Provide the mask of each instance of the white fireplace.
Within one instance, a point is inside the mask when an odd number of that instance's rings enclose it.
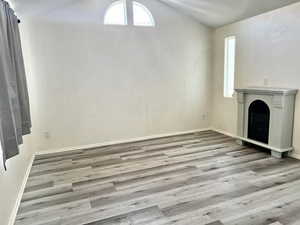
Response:
[[[238,137],[243,141],[258,145],[270,149],[272,153],[272,155],[279,158],[293,150],[292,143],[294,119],[295,98],[297,93],[297,89],[276,88],[254,87],[252,88],[239,88],[234,90],[237,92],[238,112],[238,128],[237,126]]]

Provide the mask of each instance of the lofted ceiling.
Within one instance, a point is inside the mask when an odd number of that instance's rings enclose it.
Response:
[[[264,13],[293,3],[300,2],[300,0],[157,0],[170,6],[185,14],[193,17],[201,23],[207,26],[216,28],[225,25]],[[78,2],[80,0],[10,0],[6,0],[13,3],[18,13],[44,13],[45,10],[51,10]],[[155,0],[147,0],[151,2]]]
[[[186,14],[191,16],[197,19],[201,23],[210,27],[218,27],[245,19],[251,17],[288,5],[293,3],[300,2],[300,0],[159,0],[173,7],[182,11]]]

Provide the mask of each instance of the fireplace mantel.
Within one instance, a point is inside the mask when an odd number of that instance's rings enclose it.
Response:
[[[261,87],[251,87],[247,88],[238,88],[234,90],[238,93],[253,94],[258,94],[275,95],[296,95],[297,93],[297,89],[281,88],[262,87]]]
[[[293,150],[292,143],[294,120],[295,96],[296,98],[297,91],[296,89],[282,88],[256,87],[250,87],[248,88],[239,88],[235,89],[237,94],[238,112],[238,125],[237,130],[238,134],[238,138],[243,141],[248,142],[259,145],[263,147],[268,148],[272,151],[272,155],[276,157],[282,157],[282,155],[287,153]],[[257,100],[263,101],[268,107],[270,111],[269,128],[269,132],[268,143],[262,143],[252,139],[248,138],[249,109],[250,105]]]

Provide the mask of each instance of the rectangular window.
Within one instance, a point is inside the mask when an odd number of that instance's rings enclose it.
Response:
[[[235,64],[235,56],[236,44],[236,40],[235,36],[231,36],[226,38],[225,39],[225,55],[224,60],[225,58],[224,67],[224,97],[232,97],[234,92],[234,84]]]

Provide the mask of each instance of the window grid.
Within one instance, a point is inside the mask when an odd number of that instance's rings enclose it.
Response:
[[[104,24],[107,25],[127,25],[127,12],[126,1],[124,0],[118,0],[120,1],[113,2],[106,11],[104,18]]]
[[[128,20],[132,25],[136,26],[153,27],[155,26],[155,22],[153,17],[151,13],[148,9],[147,7],[140,3],[135,1],[130,2],[128,9],[127,8],[127,1],[125,0],[119,0],[114,2],[113,2],[108,8],[105,13],[104,20],[104,24],[107,25],[128,25]],[[129,14],[129,19],[127,14],[127,13]]]
[[[135,1],[133,1],[133,22],[134,26],[155,26],[155,23],[152,15],[150,11],[143,5]]]

